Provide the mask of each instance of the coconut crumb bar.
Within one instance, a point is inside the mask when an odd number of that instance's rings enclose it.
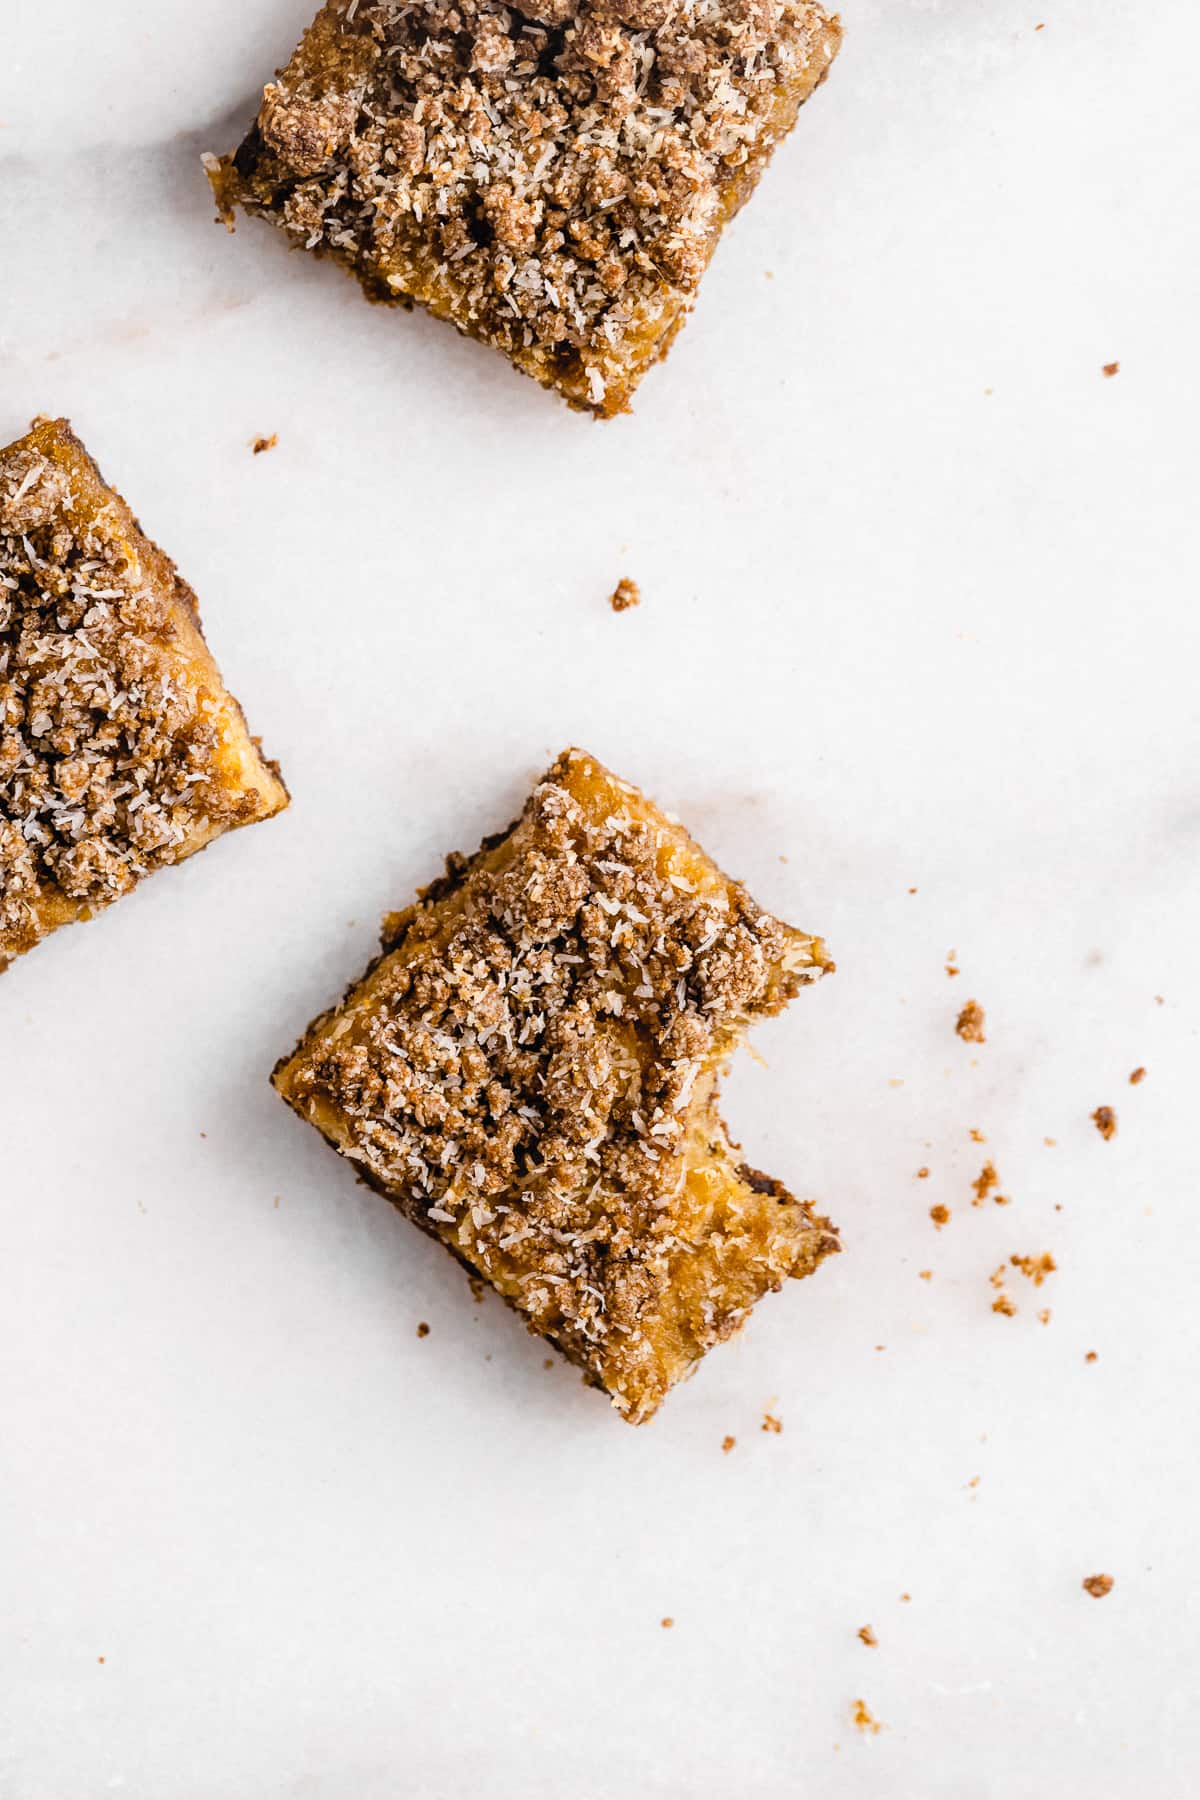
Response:
[[[732,1335],[764,1293],[811,1272],[838,1244],[835,1230],[776,1181],[742,1164],[716,1110],[722,1064],[753,1020],[773,1013],[832,967],[820,939],[785,925],[762,908],[646,797],[579,750],[566,751],[535,790],[518,822],[470,858],[450,857],[445,876],[384,924],[383,952],[335,1009],[319,1017],[272,1077],[277,1090],[406,1215],[500,1293],[635,1424],[646,1420],[711,1347]]]
[[[722,228],[745,200],[801,105],[824,78],[840,44],[841,24],[813,0],[466,0],[329,0],[276,81],[266,85],[255,125],[232,157],[205,160],[226,222],[236,205],[277,222],[303,247],[335,257],[359,278],[370,299],[422,305],[488,345],[575,406],[605,417],[624,411],[645,370],[665,354],[688,311]]]
[[[67,421],[37,420],[28,435],[0,451],[0,970],[59,926],[90,917],[155,870],[181,861],[227,830],[278,813],[289,799],[276,767],[263,759],[203,640],[195,597],[164,553],[144,536],[124,499],[109,487]]]

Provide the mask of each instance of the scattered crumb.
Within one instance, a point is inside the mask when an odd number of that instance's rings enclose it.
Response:
[[[1044,1253],[1038,1257],[1014,1254],[1010,1256],[1010,1264],[1018,1269],[1037,1286],[1040,1286],[1048,1274],[1056,1271],[1057,1265],[1052,1255]]]
[[[1046,1147],[1057,1147],[1057,1139],[1050,1137],[1044,1137],[1043,1142]]]
[[[938,1204],[930,1208],[930,1217],[939,1230],[947,1224],[952,1216],[949,1208],[943,1204]]]
[[[200,1131],[199,1135],[201,1139],[206,1139],[208,1135],[206,1131]]]
[[[984,1205],[988,1194],[999,1185],[999,1176],[990,1158],[983,1166],[979,1175],[972,1184],[975,1196],[972,1204],[976,1206]]]
[[[871,1713],[865,1702],[861,1697],[854,1701],[853,1708],[853,1722],[859,1730],[872,1734],[878,1734],[882,1728],[881,1724]]]
[[[1045,23],[1040,23],[1035,26],[1035,32],[1039,32],[1045,29]]]
[[[253,439],[251,445],[253,454],[256,456],[271,450],[277,446],[278,440],[278,435],[274,433],[269,436],[258,436]]]
[[[1139,1066],[1132,1071],[1129,1077],[1129,1081],[1131,1085],[1139,1085],[1146,1077],[1147,1071],[1145,1067]]]
[[[1052,1315],[1050,1308],[1043,1308],[1037,1315],[1040,1323],[1046,1325],[1050,1322]]]
[[[933,1271],[929,1269],[926,1269],[919,1271],[919,1278],[925,1281],[931,1281],[933,1277]]]
[[[736,1438],[731,1435],[727,1435],[722,1439],[721,1449],[724,1454],[729,1454],[734,1448],[736,1444]]]
[[[667,1616],[662,1618],[660,1622],[663,1629],[669,1629],[673,1628],[675,1622],[673,1617]]]
[[[98,1664],[102,1665],[105,1664],[106,1658],[103,1656],[98,1656],[96,1660]]]
[[[881,1352],[886,1350],[886,1346],[882,1344],[878,1344],[874,1347],[876,1352]]]
[[[902,1603],[911,1603],[911,1594],[907,1592],[902,1592],[899,1598]]]
[[[484,1299],[484,1282],[480,1278],[473,1276],[468,1276],[468,1283],[475,1304],[482,1304]]]
[[[867,1624],[858,1629],[857,1635],[860,1641],[868,1647],[878,1647],[878,1640],[871,1626]]]
[[[418,1323],[416,1334],[419,1338],[426,1338],[430,1333],[430,1325],[423,1321]]]
[[[763,272],[766,280],[774,280],[774,271],[768,270]]]
[[[948,954],[945,966],[945,973],[950,977],[957,977],[961,972],[957,964],[956,955],[956,951],[951,950]]]
[[[930,1172],[928,1166],[922,1166],[916,1173],[918,1179],[928,1179]]]
[[[979,1143],[986,1143],[986,1137],[981,1131],[973,1127],[969,1129],[969,1135],[972,1141]]]
[[[994,1313],[1010,1317],[1015,1316],[1018,1309],[1007,1294],[1001,1292],[992,1303],[992,1309]]]
[[[1114,1585],[1114,1577],[1106,1573],[1100,1573],[1084,1578],[1082,1582],[1083,1589],[1094,1598],[1101,1598],[1107,1596],[1111,1591]]]
[[[1161,1006],[1165,1004],[1164,997],[1160,995],[1154,995],[1155,1004]]]
[[[989,1277],[989,1281],[992,1286],[998,1288],[1002,1287],[1004,1282],[1007,1277],[1007,1264],[1001,1263],[992,1273]]]
[[[963,1041],[982,1044],[986,1041],[984,1033],[985,1016],[984,1009],[976,1000],[970,999],[960,1012],[954,1029]]]
[[[761,1429],[765,1432],[780,1434],[783,1428],[781,1420],[769,1413],[764,1413]]]
[[[1119,372],[1121,364],[1117,361],[1103,365],[1102,372],[1106,378],[1110,378],[1115,377]]]
[[[546,1358],[543,1362],[543,1367],[546,1371],[553,1367],[553,1358]]]
[[[637,583],[627,578],[621,578],[610,597],[610,605],[613,611],[619,613],[637,606],[641,601],[640,589]]]
[[[918,891],[917,887],[910,887],[908,890],[909,895],[915,895]]]
[[[969,1480],[966,1486],[970,1489],[974,1489],[978,1487],[980,1483],[981,1477],[977,1475]]]
[[[1104,1141],[1110,1141],[1117,1133],[1117,1117],[1115,1112],[1110,1106],[1100,1106],[1090,1115]]]

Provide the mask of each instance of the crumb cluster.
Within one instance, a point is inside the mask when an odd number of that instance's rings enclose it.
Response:
[[[263,815],[262,793],[229,781],[222,741],[231,704],[211,667],[197,669],[198,636],[194,598],[165,556],[141,536],[123,501],[108,489],[65,422],[40,421],[26,438],[0,452],[0,966],[58,925],[109,904],[153,871],[179,860],[221,830]],[[263,786],[278,786],[264,767]]]
[[[418,905],[386,922],[385,955],[338,1013],[325,1016],[275,1074],[279,1089],[413,1219],[436,1234],[604,1386],[631,1416],[647,1416],[672,1381],[740,1324],[757,1297],[837,1247],[833,1232],[775,1182],[735,1162],[714,1106],[718,1069],[751,1018],[774,1012],[829,966],[819,943],[767,914],[643,797],[576,751],[556,763],[513,829],[469,862],[457,857]]]
[[[829,68],[840,42],[840,26],[814,0],[452,0],[329,0],[280,78],[265,88],[255,127],[232,159],[207,162],[219,203],[271,215],[304,247],[333,254],[353,269],[374,299],[416,300],[508,354],[522,369],[599,413],[621,410],[639,375],[681,323],[724,222],[750,190],[776,141]]]
[[[983,1007],[976,1000],[970,999],[959,1012],[955,1027],[956,1032],[963,1041],[982,1044],[986,1041],[984,1033],[985,1015]]]
[[[1106,1106],[1099,1106],[1091,1116],[1093,1121],[1102,1138],[1107,1142],[1117,1135],[1117,1116],[1113,1108]]]
[[[1106,1597],[1112,1590],[1115,1584],[1114,1578],[1111,1574],[1099,1573],[1084,1578],[1082,1582],[1083,1589],[1094,1598]]]
[[[637,583],[628,578],[621,578],[610,597],[610,605],[613,611],[619,613],[637,606],[641,601],[641,592]]]

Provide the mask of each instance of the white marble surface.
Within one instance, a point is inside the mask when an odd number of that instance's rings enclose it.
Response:
[[[1196,1529],[1198,906],[1196,112],[1200,17],[1191,0],[848,0],[846,53],[717,257],[694,319],[629,419],[593,426],[433,322],[368,308],[342,274],[293,254],[265,226],[216,229],[197,155],[227,146],[307,17],[303,0],[185,7],[5,0],[0,99],[0,432],[63,410],[197,588],[216,655],[295,792],[289,814],[228,841],[13,968],[0,993],[0,1786],[4,1800],[642,1800],[752,1794],[770,1800],[1171,1800],[1194,1793],[1200,1752]],[[266,1087],[273,1058],[368,957],[376,917],[513,812],[532,777],[566,741],[580,741],[663,799],[769,904],[828,936],[841,970],[767,1029],[730,1083],[728,1112],[754,1159],[820,1200],[842,1226],[845,1255],[773,1302],[643,1432],[630,1432],[491,1300],[476,1308],[451,1262],[363,1189]],[[1049,1250],[1061,1268],[1038,1292],[1014,1277],[1017,1318],[993,1315],[988,1275],[1008,1253]],[[969,1182],[990,1154],[1012,1205],[972,1210]],[[961,1045],[952,1019],[969,995],[987,1006],[987,1046]],[[615,618],[604,598],[622,573],[643,584],[643,608]],[[1121,1119],[1109,1145],[1088,1121],[1100,1102]],[[1098,1604],[1079,1585],[1102,1569],[1117,1586]],[[885,1729],[853,1729],[859,1695]]]

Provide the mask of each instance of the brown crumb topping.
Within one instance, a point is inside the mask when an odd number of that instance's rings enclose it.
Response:
[[[982,1044],[986,1041],[984,1033],[985,1017],[984,1008],[975,1000],[971,998],[961,1010],[956,1021],[955,1030],[963,1041]]]
[[[876,1735],[882,1730],[881,1722],[874,1717],[863,1699],[858,1697],[853,1703],[853,1709],[852,1716],[855,1727],[865,1733]]]
[[[1147,1071],[1145,1067],[1139,1066],[1132,1071],[1129,1077],[1129,1081],[1131,1085],[1138,1085],[1146,1079]]]
[[[983,1132],[973,1127],[969,1129],[969,1135],[972,1141],[981,1144],[986,1142],[986,1138]]]
[[[1051,1320],[1052,1312],[1050,1308],[1044,1308],[1039,1311],[1037,1316],[1039,1321],[1042,1325],[1048,1325]]]
[[[921,1166],[916,1173],[917,1179],[927,1179],[931,1173],[927,1166]]]
[[[1112,1590],[1115,1584],[1114,1578],[1111,1574],[1099,1573],[1084,1578],[1081,1585],[1088,1594],[1095,1598],[1101,1598],[1107,1596]]]
[[[26,438],[0,452],[0,961],[33,945],[48,929],[113,902],[145,876],[197,850],[221,829],[264,815],[263,795],[229,779],[230,716],[236,713],[199,638],[194,597],[164,555],[144,538],[121,498],[103,485],[99,473],[65,421],[39,421]],[[264,788],[275,780],[260,766]]]
[[[1007,1294],[1002,1292],[992,1302],[992,1312],[1005,1316],[1011,1317],[1016,1315],[1017,1309],[1015,1305]]]
[[[278,435],[273,433],[269,436],[256,436],[252,442],[252,451],[255,456],[268,452],[278,445]]]
[[[869,1647],[878,1647],[878,1639],[870,1623],[858,1628],[857,1636],[862,1643]]]
[[[627,578],[621,578],[610,597],[610,605],[613,611],[619,613],[639,605],[641,601],[641,591],[637,583]]]
[[[723,1438],[721,1447],[724,1454],[728,1454],[736,1447],[736,1438],[731,1435],[727,1435]]]
[[[674,1627],[675,1621],[673,1617],[669,1616],[665,1616],[660,1621],[662,1629],[670,1629]]]
[[[1108,1106],[1099,1106],[1091,1116],[1093,1121],[1102,1138],[1107,1142],[1117,1135],[1117,1116],[1114,1110]]]
[[[430,1325],[423,1321],[417,1324],[416,1334],[421,1340],[430,1334]]]
[[[930,1208],[930,1217],[936,1228],[941,1229],[949,1222],[952,1215],[950,1209],[942,1203]]]
[[[1086,1353],[1084,1360],[1088,1363],[1095,1363],[1098,1359],[1098,1353],[1093,1350]]]
[[[471,860],[450,858],[447,876],[385,925],[385,954],[339,1010],[323,1017],[275,1075],[279,1089],[416,1222],[435,1234],[611,1393],[629,1418],[648,1418],[670,1385],[742,1323],[756,1299],[837,1247],[833,1231],[770,1178],[736,1163],[714,1107],[718,1071],[752,1019],[772,1013],[831,966],[819,941],[782,924],[716,868],[678,826],[582,752],[566,752],[535,791],[518,825]]]
[[[1106,378],[1110,378],[1115,377],[1119,372],[1121,364],[1117,361],[1103,365],[1102,372]]]
[[[633,362],[651,360],[683,318],[725,220],[752,186],[774,143],[827,71],[840,42],[840,27],[814,0],[551,0],[329,0],[280,79],[265,88],[255,128],[232,159],[206,162],[223,210],[235,203],[272,216],[303,246],[334,255],[354,269],[374,299],[416,299],[507,354],[527,371],[601,414],[623,406]]]
[[[783,1429],[781,1419],[768,1413],[764,1414],[761,1427],[762,1432],[780,1434]]]

